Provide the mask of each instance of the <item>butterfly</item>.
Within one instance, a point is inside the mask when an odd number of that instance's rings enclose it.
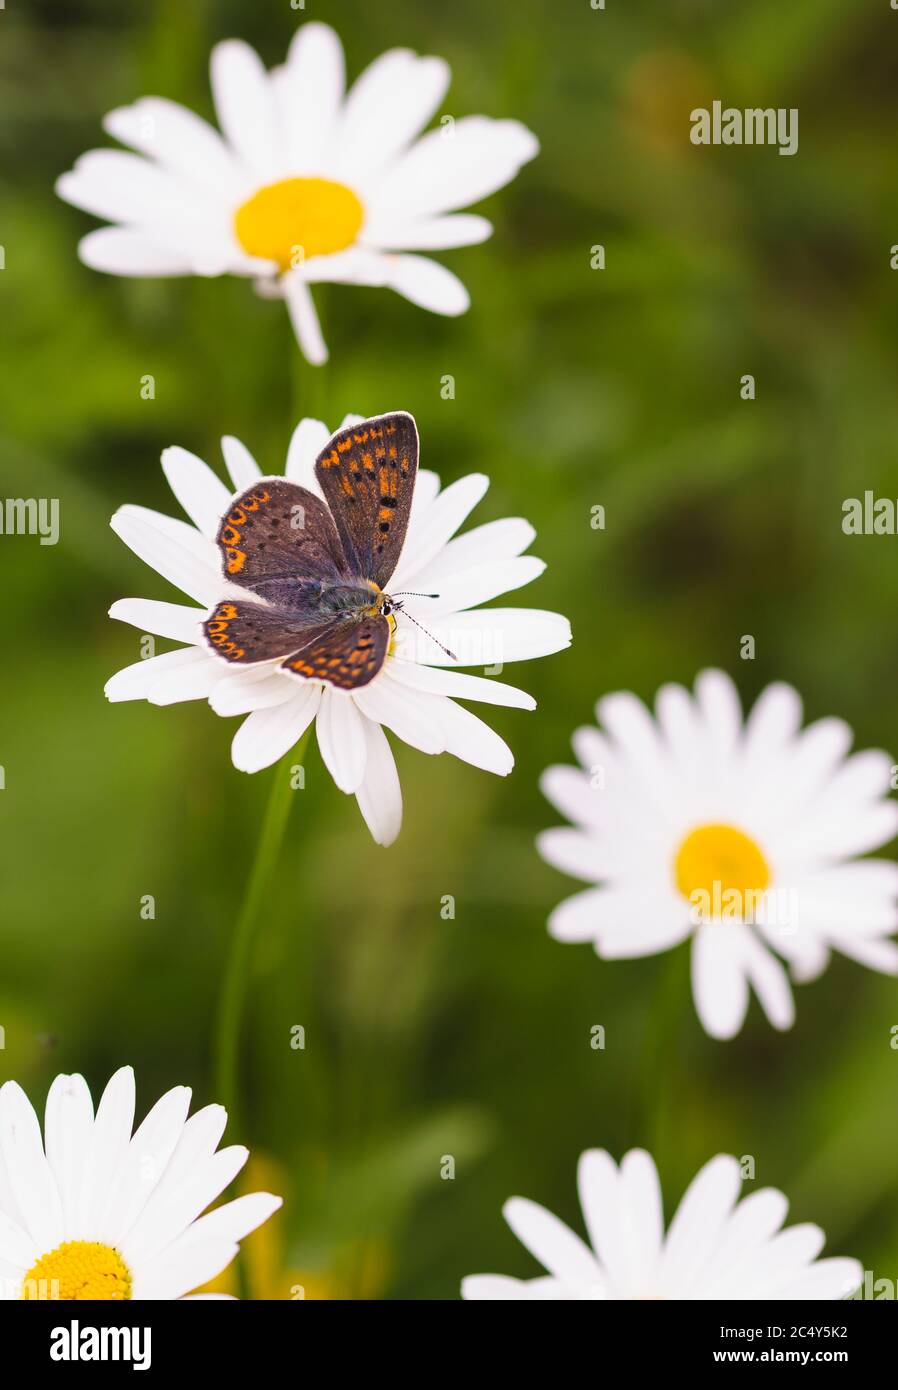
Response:
[[[206,640],[217,654],[233,664],[251,664],[281,658],[280,669],[299,678],[319,680],[346,691],[366,686],[382,668],[401,604],[382,590],[395,570],[406,536],[418,465],[419,444],[415,418],[403,411],[374,417],[337,432],[315,461],[315,474],[325,500],[287,479],[264,479],[237,497],[219,526],[216,538],[226,579],[246,590],[248,598],[221,600],[203,625]]]

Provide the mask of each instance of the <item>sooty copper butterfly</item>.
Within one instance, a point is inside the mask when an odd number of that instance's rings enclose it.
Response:
[[[307,489],[285,479],[261,479],[234,501],[216,533],[225,577],[256,597],[221,601],[203,625],[206,639],[218,655],[231,663],[250,664],[282,658],[281,669],[298,677],[323,681],[345,691],[368,684],[383,666],[401,603],[382,591],[395,569],[405,539],[418,464],[418,434],[413,416],[401,411],[372,418],[336,433],[316,460],[315,473],[326,502]]]

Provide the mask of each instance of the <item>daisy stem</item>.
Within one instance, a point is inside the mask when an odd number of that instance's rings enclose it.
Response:
[[[269,889],[282,844],[294,794],[289,768],[302,760],[309,735],[308,731],[276,766],[256,850],[230,946],[219,1003],[215,1039],[216,1098],[224,1105],[233,1124],[238,1114],[238,1077],[242,1026],[247,989],[251,972],[252,945],[262,906],[267,901]]]

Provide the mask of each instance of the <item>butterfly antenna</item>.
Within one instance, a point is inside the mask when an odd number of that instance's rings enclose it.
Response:
[[[404,616],[423,632],[453,661],[458,661],[458,657],[442,643],[410,614],[404,608],[400,608]],[[419,595],[421,596],[430,597],[430,595]]]
[[[398,591],[398,593],[393,595],[393,597],[407,596],[412,596],[437,599],[441,596],[437,593],[423,593],[412,591]]]

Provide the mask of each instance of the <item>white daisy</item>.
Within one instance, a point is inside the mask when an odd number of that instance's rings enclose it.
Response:
[[[247,594],[225,578],[215,537],[234,497],[263,477],[257,464],[238,440],[225,437],[221,445],[231,484],[226,486],[204,462],[180,447],[167,448],[162,459],[167,479],[192,524],[136,506],[121,507],[111,526],[134,552],[202,607],[132,598],[114,603],[109,615],[147,632],[189,644],[125,668],[108,681],[105,692],[111,701],[146,699],[158,705],[205,698],[219,715],[246,715],[232,742],[232,762],[241,771],[255,772],[272,764],[288,752],[314,720],[322,758],[340,790],[354,794],[375,841],[390,845],[400,831],[403,804],[396,767],[384,729],[426,754],[447,752],[484,770],[506,776],[514,765],[511,750],[486,724],[455,701],[462,699],[526,709],[536,707],[531,696],[498,680],[446,668],[461,665],[491,667],[546,655],[570,645],[570,625],[560,614],[521,608],[474,608],[541,575],[545,563],[524,553],[536,533],[526,521],[517,518],[492,521],[456,538],[455,533],[489,487],[485,475],[469,475],[442,489],[436,473],[418,471],[406,539],[388,591],[417,591],[404,599],[385,664],[370,683],[350,693],[283,671],[280,658],[235,669],[207,645],[200,626],[221,600]],[[305,419],[294,430],[284,476],[322,496],[314,472],[315,459],[333,437],[322,422]],[[350,415],[340,429],[362,419]]]
[[[190,110],[166,99],[152,96],[110,113],[103,123],[108,133],[139,153],[100,149],[88,152],[56,184],[62,199],[115,225],[92,232],[79,243],[80,258],[94,269],[124,276],[217,275],[228,273],[252,278],[262,295],[285,298],[300,345],[309,361],[320,363],[328,358],[308,286],[322,281],[389,287],[421,307],[449,316],[465,312],[470,300],[462,283],[441,264],[416,252],[450,249],[484,241],[493,229],[483,217],[457,211],[505,186],[538,150],[536,138],[518,121],[444,117],[439,127],[419,135],[439,108],[450,79],[446,62],[395,48],[375,60],[344,95],[344,52],[333,29],[313,21],[297,30],[284,65],[267,72],[254,50],[236,39],[216,45],[211,56],[211,84],[221,134]]]
[[[594,1149],[581,1155],[578,1168],[578,1192],[590,1246],[546,1209],[525,1198],[511,1198],[502,1211],[514,1234],[549,1272],[548,1276],[525,1280],[495,1275],[470,1276],[462,1282],[462,1296],[469,1300],[837,1300],[851,1295],[864,1275],[860,1262],[849,1258],[817,1259],[826,1238],[818,1226],[803,1223],[781,1231],[789,1207],[786,1197],[774,1188],[759,1189],[739,1201],[742,1180],[738,1160],[728,1155],[717,1155],[693,1179],[665,1235],[660,1185],[654,1160],[643,1150],[630,1150],[618,1168],[607,1152]]]
[[[11,1080],[0,1088],[0,1297],[5,1299],[164,1300],[183,1298],[219,1274],[238,1253],[239,1242],[281,1206],[281,1198],[265,1193],[249,1193],[201,1215],[234,1179],[248,1158],[248,1150],[237,1145],[216,1151],[228,1117],[220,1105],[210,1105],[188,1117],[191,1091],[175,1086],[158,1101],[132,1135],[135,1107],[134,1073],[125,1066],[111,1077],[95,1113],[89,1089],[82,1075],[57,1075],[47,1096],[43,1141],[38,1117],[20,1086]]]
[[[803,730],[800,696],[787,684],[775,683],[763,692],[745,722],[733,681],[716,670],[698,676],[694,696],[676,684],[660,688],[654,717],[630,692],[611,694],[599,701],[596,714],[605,731],[582,727],[572,741],[583,770],[554,766],[543,775],[543,793],[577,828],[549,829],[537,841],[541,853],[554,867],[595,885],[563,902],[550,917],[549,932],[564,942],[592,941],[599,956],[608,959],[654,954],[692,936],[692,982],[698,1016],[708,1033],[721,1039],[735,1036],[745,1019],[751,985],[774,1027],[788,1029],[795,1019],[789,978],[771,947],[786,960],[796,981],[808,981],[823,971],[833,948],[878,971],[898,973],[898,946],[887,938],[898,926],[898,864],[856,857],[890,841],[898,829],[898,805],[886,799],[891,785],[893,760],[881,750],[848,755],[853,733],[841,719],[823,718]]]

